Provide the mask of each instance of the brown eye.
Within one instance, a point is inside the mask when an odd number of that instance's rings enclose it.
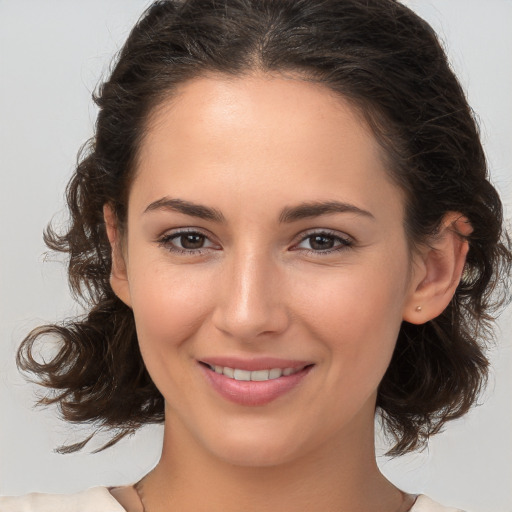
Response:
[[[158,240],[159,245],[171,252],[192,256],[200,254],[207,250],[214,249],[219,249],[219,247],[210,240],[207,235],[197,231],[180,231],[167,234]]]
[[[205,236],[198,233],[189,233],[180,235],[179,240],[180,244],[182,248],[190,250],[202,248],[204,244],[205,240]]]
[[[316,233],[312,233],[304,236],[296,248],[301,249],[313,254],[328,254],[346,249],[352,246],[353,242],[350,238],[346,238],[337,234],[332,234],[329,232],[318,232]]]
[[[322,250],[331,249],[334,247],[335,243],[334,237],[330,236],[320,235],[316,235],[309,237],[310,243],[310,247],[314,250]]]

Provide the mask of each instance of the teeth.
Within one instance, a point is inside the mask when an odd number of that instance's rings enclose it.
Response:
[[[254,381],[264,381],[269,380],[269,370],[260,370],[258,371],[254,371],[250,372],[251,374],[251,380]]]
[[[273,369],[271,369],[269,373],[269,379],[275,379],[281,377],[283,373],[281,369],[277,368]]]
[[[251,372],[249,371],[238,369],[234,369],[234,378],[235,380],[244,381],[250,381],[251,379]]]
[[[224,367],[222,368],[223,372],[222,373],[226,376],[230,378],[234,378],[234,369],[226,367]]]
[[[276,368],[263,370],[251,371],[233,368],[219,366],[215,365],[209,367],[218,374],[222,374],[227,377],[240,381],[264,381],[276,379],[285,376],[291,375],[301,370],[303,368]]]

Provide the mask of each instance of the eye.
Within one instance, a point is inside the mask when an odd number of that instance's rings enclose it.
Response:
[[[166,234],[158,240],[159,245],[172,252],[183,254],[201,254],[205,250],[218,247],[204,234],[197,231],[182,231],[184,230]]]
[[[336,252],[345,250],[353,245],[353,241],[347,237],[343,237],[338,234],[331,233],[331,232],[322,231],[318,232],[310,233],[303,237],[299,243],[294,248],[305,250],[310,253],[323,254]]]
[[[184,249],[191,250],[195,249],[202,248],[205,243],[206,238],[204,235],[197,233],[185,233],[187,234],[182,234],[175,238],[175,242],[179,242],[180,247]]]

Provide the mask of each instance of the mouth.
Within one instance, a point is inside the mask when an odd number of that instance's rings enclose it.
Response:
[[[211,359],[199,361],[199,365],[208,383],[221,397],[239,405],[250,406],[258,406],[265,405],[290,392],[305,380],[310,371],[314,367],[314,363],[306,362],[278,360],[274,359],[242,360],[220,358],[215,360]]]
[[[223,375],[228,378],[240,381],[248,381],[263,382],[289,376],[299,372],[309,365],[298,367],[274,368],[269,369],[253,370],[253,371],[237,368],[232,368],[227,366],[213,365],[203,363],[211,370],[218,374]]]

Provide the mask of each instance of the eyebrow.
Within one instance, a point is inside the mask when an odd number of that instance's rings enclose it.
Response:
[[[197,204],[181,199],[164,197],[148,205],[144,212],[145,213],[157,210],[166,210],[175,211],[190,216],[212,221],[219,223],[226,223],[226,220],[224,216],[220,211],[213,208]]]
[[[319,201],[302,203],[296,206],[283,208],[279,216],[279,223],[290,223],[305,219],[333,213],[351,213],[373,219],[375,218],[370,212],[351,204],[337,201]],[[219,223],[223,223],[227,222],[222,212],[214,208],[198,204],[181,199],[164,197],[148,205],[144,213],[160,210],[168,210],[173,211],[194,217]]]
[[[337,213],[351,213],[374,219],[376,218],[368,211],[362,209],[351,204],[337,201],[322,201],[318,202],[311,202],[303,203],[293,207],[285,207],[282,211],[279,217],[279,223],[289,223],[304,219],[311,218],[323,215]]]

